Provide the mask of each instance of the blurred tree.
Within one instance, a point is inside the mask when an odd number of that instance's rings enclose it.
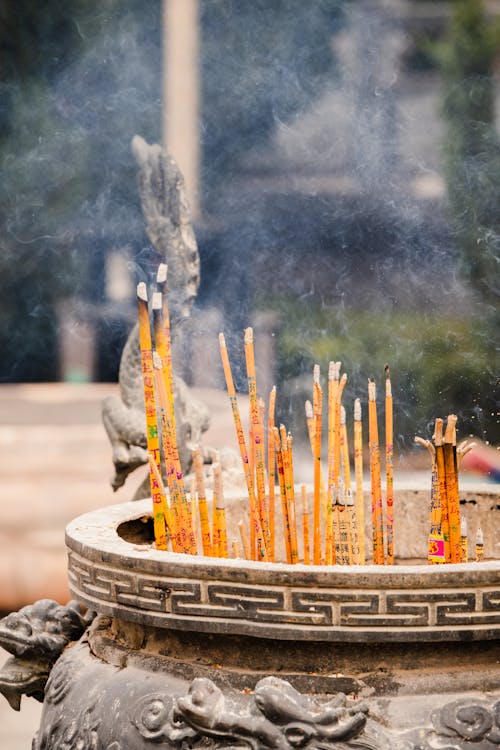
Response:
[[[57,378],[56,301],[67,295],[94,301],[101,299],[104,281],[103,260],[107,248],[137,238],[137,247],[145,243],[129,142],[136,131],[155,139],[160,129],[160,9],[157,3],[143,3],[136,0],[73,0],[67,4],[58,0],[0,0],[0,48],[3,54],[0,69],[0,165],[3,173],[0,188],[0,220],[4,229],[0,244],[0,267],[3,289],[0,299],[0,380],[49,380]]]
[[[448,195],[458,244],[462,252],[461,265],[463,274],[479,294],[481,301],[494,308],[498,305],[499,290],[500,196],[500,143],[495,125],[494,94],[494,65],[500,49],[500,22],[488,16],[481,0],[459,0],[452,4],[452,16],[447,35],[443,41],[434,45],[434,53],[442,71],[445,87],[443,110],[448,126],[446,141]]]

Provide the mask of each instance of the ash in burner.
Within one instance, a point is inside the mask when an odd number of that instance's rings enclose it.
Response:
[[[117,532],[118,536],[128,543],[140,545],[151,545],[154,541],[154,528],[152,516],[142,516],[141,518],[128,521],[121,523],[117,528]]]

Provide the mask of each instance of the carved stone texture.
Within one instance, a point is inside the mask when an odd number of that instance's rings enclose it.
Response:
[[[0,691],[5,696],[12,708],[19,711],[23,694],[35,697],[38,701],[43,701],[43,691],[52,667],[68,644],[78,639],[92,619],[92,614],[84,615],[75,601],[63,606],[54,601],[45,599],[23,608],[17,612],[8,615],[0,621],[0,645],[14,656],[5,663],[0,673]]]
[[[169,305],[173,336],[180,320],[189,316],[199,285],[199,255],[190,220],[183,179],[174,160],[156,144],[150,145],[137,135],[131,143],[139,168],[139,187],[143,212],[146,223],[146,232],[160,260],[168,264]],[[111,485],[116,489],[123,485],[129,473],[147,461],[143,392],[138,334],[136,325],[132,330],[123,351],[119,374],[120,396],[106,398],[103,404],[103,422],[112,446],[115,475]],[[176,423],[181,462],[186,470],[190,466],[192,450],[208,427],[209,417],[206,407],[192,398],[186,385],[180,378],[175,377]],[[140,487],[137,496],[144,497],[148,489]]]
[[[427,641],[495,638],[500,632],[499,562],[442,566],[294,566],[187,556],[158,551],[130,544],[118,536],[116,529],[120,523],[150,513],[150,500],[95,511],[73,521],[67,528],[70,591],[77,599],[98,612],[145,625],[221,633],[231,633],[283,639],[347,641]]]
[[[384,730],[368,718],[368,705],[339,694],[321,699],[301,694],[286,681],[273,677],[261,679],[253,691],[236,691],[230,688],[222,689],[209,679],[198,678],[189,683],[163,672],[147,671],[129,667],[119,670],[92,657],[84,642],[64,653],[56,666],[59,678],[68,688],[54,701],[51,697],[52,684],[48,686],[40,729],[33,743],[33,750],[95,750],[102,748],[109,750],[142,750],[154,746],[164,748],[199,747],[289,750],[296,748],[353,748],[375,750],[391,747]]]
[[[500,745],[500,700],[496,699],[489,700],[479,697],[467,697],[448,703],[434,711],[431,717],[432,726],[426,729],[412,730],[404,736],[405,746],[422,750],[497,750]]]

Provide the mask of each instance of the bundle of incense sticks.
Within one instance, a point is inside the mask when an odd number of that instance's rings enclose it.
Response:
[[[248,493],[248,532],[243,519],[239,525],[244,556],[252,560],[275,561],[280,528],[277,523],[275,483],[276,475],[278,479],[282,545],[287,563],[340,564],[365,564],[363,473],[363,455],[360,400],[356,399],[354,409],[354,450],[355,494],[351,487],[350,452],[346,412],[341,402],[348,375],[340,374],[341,362],[331,362],[328,370],[327,415],[328,433],[327,484],[322,471],[323,397],[319,365],[314,365],[311,401],[306,401],[306,418],[313,461],[312,519],[305,486],[301,488],[301,513],[297,512],[292,451],[293,438],[284,425],[275,426],[276,385],[270,393],[267,422],[264,402],[258,395],[252,328],[246,328],[243,339],[250,407],[250,427],[247,436],[243,429],[224,333],[219,334],[220,351]],[[382,491],[375,383],[370,380],[368,389],[370,450],[370,469],[372,488],[373,559],[376,564],[394,564],[393,552],[392,395],[389,373],[386,366],[386,453],[386,506],[384,514]],[[297,517],[302,521],[302,537],[300,541],[297,526]],[[387,540],[387,558],[384,553],[384,540]]]
[[[415,442],[428,450],[432,466],[431,486],[430,518],[428,540],[428,562],[432,564],[465,562],[469,559],[468,550],[467,528],[465,517],[460,515],[458,472],[462,458],[474,447],[474,443],[462,442],[457,448],[456,435],[457,416],[451,414],[447,416],[446,428],[443,434],[443,421],[440,417],[435,420],[433,443],[416,435]]]
[[[213,464],[212,525],[205,486],[201,450],[195,450],[193,454],[194,475],[188,494],[180,462],[175,423],[174,395],[169,314],[166,289],[167,269],[166,264],[161,264],[158,269],[155,290],[152,294],[151,307],[153,325],[151,329],[146,283],[138,284],[137,291],[140,351],[145,408],[147,444],[153,509],[155,548],[181,553],[198,554],[200,550],[206,555],[228,556],[228,548],[222,474],[220,464]],[[239,550],[233,543],[233,553]]]

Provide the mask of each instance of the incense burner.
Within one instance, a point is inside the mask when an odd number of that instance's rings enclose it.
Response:
[[[500,631],[500,565],[497,561],[441,566],[418,565],[330,567],[262,563],[188,556],[153,550],[150,500],[105,508],[79,517],[67,527],[70,590],[78,603],[88,608],[81,639],[57,653],[46,684],[42,722],[32,750],[146,750],[150,748],[243,748],[275,750],[349,748],[417,750],[458,749],[493,750],[500,742],[499,637]],[[228,497],[229,527],[240,517],[242,498]],[[485,499],[475,493],[477,504]]]

